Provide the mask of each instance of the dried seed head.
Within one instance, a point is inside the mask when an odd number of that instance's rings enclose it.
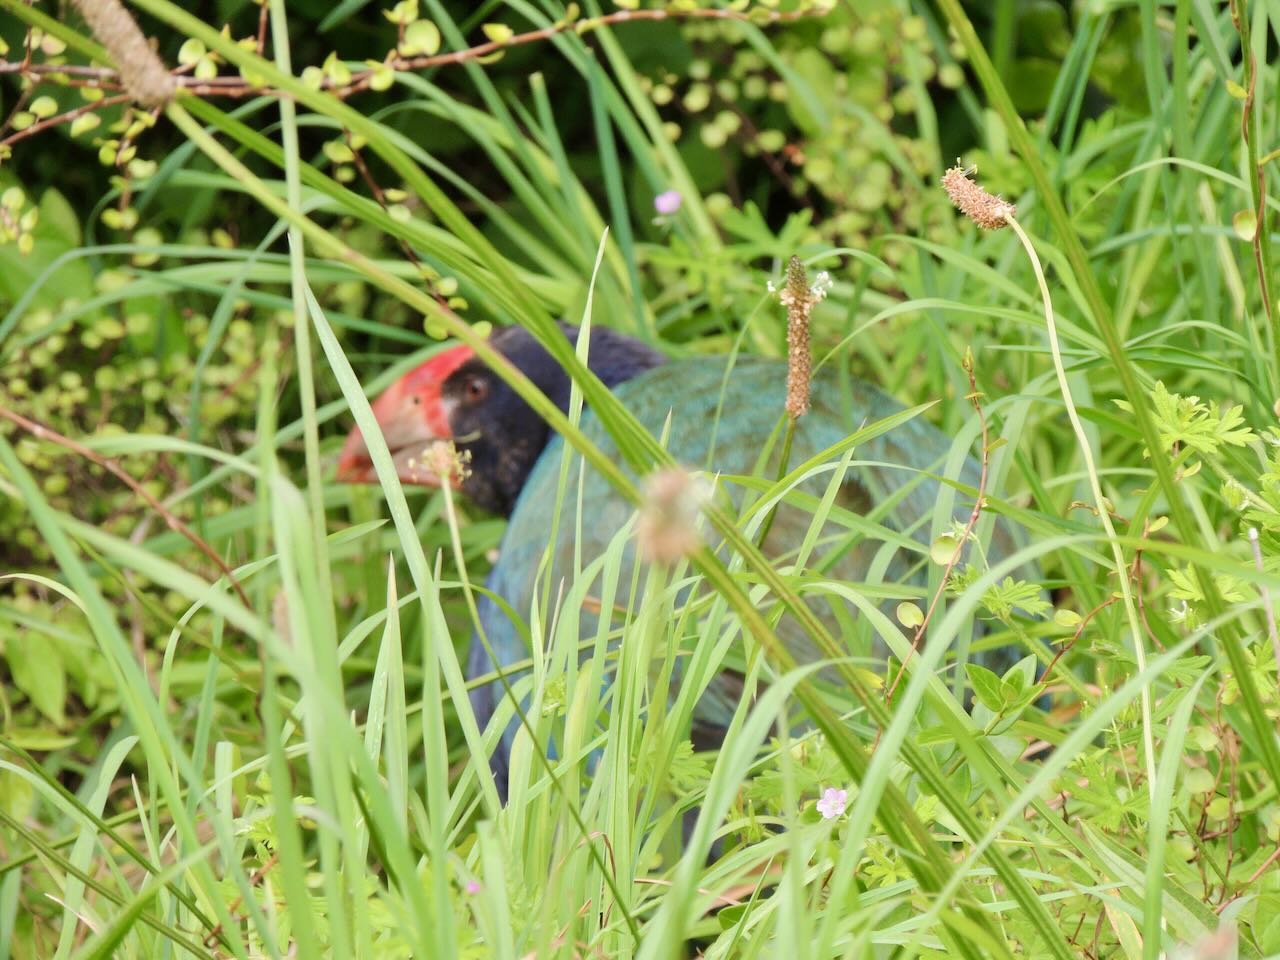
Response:
[[[788,263],[786,283],[779,293],[779,300],[788,310],[788,372],[786,412],[794,420],[809,410],[811,366],[809,327],[811,311],[826,295],[831,285],[830,276],[824,271],[819,273],[814,283],[810,285],[803,265],[797,256],[792,256]]]
[[[998,229],[1007,225],[1008,218],[1013,217],[1017,211],[1015,205],[989,193],[972,179],[971,175],[976,173],[976,166],[965,170],[958,165],[946,171],[941,181],[943,187],[951,201],[959,210],[980,227],[987,229]]]
[[[419,468],[429,476],[438,479],[442,485],[456,487],[470,475],[470,450],[459,452],[450,440],[436,440],[423,450],[421,461],[410,459],[409,466],[416,473]]]
[[[672,563],[695,552],[702,542],[696,527],[698,516],[710,497],[705,482],[682,468],[672,467],[658,470],[645,480],[645,500],[641,507],[637,528],[637,542],[641,557],[645,562]]]
[[[84,18],[94,36],[110,53],[115,62],[123,86],[132,99],[148,109],[161,107],[174,97],[176,86],[174,78],[148,43],[132,16],[117,0],[72,0],[73,4]]]

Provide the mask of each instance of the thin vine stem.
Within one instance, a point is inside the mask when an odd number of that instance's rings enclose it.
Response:
[[[973,358],[967,355],[964,367],[968,377],[970,389],[968,398],[980,422],[981,442],[980,477],[974,504],[962,535],[947,562],[928,609],[916,630],[911,643],[911,649],[900,665],[894,679],[887,689],[885,696],[886,703],[891,701],[906,671],[906,665],[919,648],[967,543],[972,535],[980,518],[984,503],[989,474],[990,454],[989,427],[981,402],[982,395],[977,386]]]
[[[1257,66],[1252,47],[1247,0],[1231,0],[1231,14],[1241,41],[1241,53],[1245,81],[1244,85],[1245,95],[1241,111],[1240,124],[1241,136],[1247,152],[1248,165],[1253,174],[1249,181],[1255,215],[1252,245],[1262,303],[1267,320],[1267,337],[1275,354],[1273,361],[1273,376],[1280,376],[1280,339],[1276,335],[1274,309],[1270,284],[1271,270],[1270,239],[1266,221],[1266,187],[1265,160],[1260,160],[1256,136],[1251,135],[1251,124],[1253,120],[1257,80]]]

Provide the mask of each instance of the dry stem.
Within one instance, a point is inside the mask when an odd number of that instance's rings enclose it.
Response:
[[[989,428],[981,402],[982,395],[977,389],[974,365],[971,357],[965,360],[965,369],[969,379],[970,391],[968,398],[979,419],[981,430],[981,469],[977,495],[967,523],[956,547],[944,568],[941,580],[931,600],[929,607],[912,640],[911,649],[899,668],[897,674],[886,692],[886,702],[891,700],[905,672],[906,665],[918,649],[964,549],[980,517],[984,501],[989,469]]]
[[[164,104],[180,88],[196,96],[240,98],[259,95],[286,96],[278,91],[249,83],[241,77],[228,75],[202,79],[186,75],[189,66],[166,71],[132,20],[116,0],[72,0],[86,18],[95,37],[114,54],[119,69],[84,65],[32,64],[29,54],[21,61],[0,61],[0,73],[18,73],[35,77],[60,74],[90,79],[103,89],[125,90],[130,98],[150,107]],[[632,22],[659,22],[669,20],[736,20],[769,25],[796,21],[827,12],[821,6],[790,11],[760,11],[753,13],[718,9],[617,11],[596,17],[561,21],[549,26],[513,35],[505,41],[490,41],[465,49],[427,56],[408,57],[390,56],[385,65],[398,72],[412,72],[440,66],[457,65],[498,54],[511,47],[546,41],[568,31],[582,32]],[[353,71],[347,84],[338,85],[326,78],[321,87],[342,99],[367,89],[379,68]],[[265,43],[262,20],[258,32],[259,54]],[[120,15],[128,21],[128,29],[121,27]]]

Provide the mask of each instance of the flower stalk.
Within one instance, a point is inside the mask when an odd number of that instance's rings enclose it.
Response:
[[[1013,205],[989,193],[969,177],[975,169],[963,170],[957,165],[944,175],[943,186],[958,209],[980,226],[996,230],[998,219],[1014,231],[1028,256],[1040,290],[1053,364],[1066,411],[1080,450],[1097,513],[1110,546],[1121,595],[1133,641],[1136,665],[1139,672],[1145,672],[1147,665],[1142,629],[1122,547],[1111,519],[1110,506],[1102,491],[1097,467],[1089,441],[1077,411],[1067,379],[1049,291],[1042,266],[1030,239],[1016,219]],[[1150,687],[1144,687],[1141,694],[1144,757],[1150,794],[1154,802],[1157,780]]]

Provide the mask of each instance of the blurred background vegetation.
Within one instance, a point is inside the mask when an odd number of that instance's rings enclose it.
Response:
[[[1000,437],[999,479],[1034,540],[1095,531],[1077,444],[1064,425],[1032,272],[1009,232],[986,235],[958,216],[936,184],[957,158],[1019,207],[1050,268],[1073,390],[1101,459],[1106,491],[1131,541],[1157,535],[1170,500],[1152,481],[1151,456],[1171,464],[1196,525],[1167,557],[1131,553],[1152,639],[1172,647],[1220,611],[1191,570],[1206,570],[1237,617],[1254,686],[1242,692],[1221,651],[1181,660],[1156,706],[1162,724],[1213,659],[1184,748],[1198,779],[1181,787],[1167,868],[1177,872],[1175,938],[1214,929],[1217,908],[1243,925],[1244,955],[1280,954],[1280,887],[1267,863],[1280,837],[1280,807],[1268,757],[1280,700],[1256,584],[1273,582],[1280,548],[1280,470],[1273,458],[1280,377],[1266,284],[1271,236],[1256,214],[1278,148],[1275,47],[1280,11],[1265,3],[997,0],[963,5],[1089,255],[1090,283],[1074,272],[1029,168],[942,7],[923,0],[856,0],[766,23],[798,4],[753,3],[760,20],[688,16],[602,26],[510,46],[500,56],[397,74],[388,89],[357,91],[347,101],[428,175],[513,270],[539,311],[576,321],[593,292],[595,318],[680,354],[725,352],[741,337],[750,352],[784,355],[786,320],[766,289],[793,253],[832,275],[833,292],[814,314],[814,349],[908,403],[943,398],[927,415],[951,434],[975,430],[961,358],[970,349]],[[208,454],[248,455],[259,436],[264,362],[274,377],[282,470],[303,483],[306,429],[318,426],[326,469],[352,421],[337,377],[323,361],[313,371],[318,412],[305,411],[284,220],[168,119],[122,104],[24,138],[15,133],[87,102],[82,87],[0,74],[0,186],[12,223],[38,208],[0,249],[0,404],[108,456],[235,567],[258,559],[256,483]],[[123,543],[213,581],[219,571],[102,465],[0,419],[2,434],[72,535],[153,686],[162,674],[174,725],[205,723],[240,750],[258,746],[258,650],[208,611],[191,614],[192,592],[123,552]],[[34,755],[48,780],[85,795],[123,734],[124,684],[79,607],[44,579],[0,586],[0,708],[5,746]],[[301,159],[320,177],[305,178],[302,209],[344,244],[426,291],[471,324],[519,323],[523,307],[485,278],[484,259],[362,136],[305,107],[295,122]],[[1121,902],[1141,905],[1147,817],[1135,707],[1055,785],[1080,784],[1073,811],[1105,834],[1055,908],[1065,944],[1090,956],[1154,956],[1142,914],[1087,894],[1129,880]],[[536,0],[399,4],[289,0],[292,63],[336,82],[396,47],[397,19],[433,22],[443,51],[616,10]],[[307,280],[370,394],[433,349],[446,329],[342,262],[308,248]],[[1137,672],[1113,598],[1115,580],[1096,544],[1052,551],[1040,561],[1057,607],[1098,619],[1067,658],[1082,691],[1112,691]],[[377,491],[325,484],[318,494],[330,529],[356,532],[332,547],[333,598],[346,627],[383,609],[395,531],[360,527],[384,513]],[[281,196],[279,97],[249,92],[188,107]],[[9,833],[0,896],[0,956],[47,956],[62,916],[57,904],[16,887],[32,853]],[[1117,400],[1127,396],[1089,313],[1088,283],[1100,288],[1144,391],[1168,388],[1156,414],[1165,448],[1153,451]],[[13,477],[0,467],[0,573],[63,574]],[[134,8],[164,63],[234,78],[237,70],[148,1]],[[32,32],[18,0],[1,0],[4,61],[86,62],[54,29]],[[5,825],[40,823],[55,840],[72,827],[48,811],[27,778],[0,775]],[[249,2],[196,3],[187,11],[252,49],[265,8]],[[462,505],[463,555],[477,580],[501,534],[501,522]],[[408,490],[425,555],[452,557],[439,494]],[[344,663],[345,705],[361,711],[375,685],[375,659],[361,650]],[[1003,947],[1038,956],[1041,932],[1010,910]],[[446,590],[441,605],[460,650],[471,623],[460,593]],[[420,664],[418,607],[405,608],[405,663]],[[883,887],[904,879],[892,854],[870,848]],[[40,2],[28,9],[88,33],[63,4]],[[802,760],[814,786],[838,768],[821,752]],[[1069,617],[1027,629],[1065,642],[1079,621]],[[456,774],[468,751],[451,723],[448,754]],[[1248,525],[1261,529],[1262,573],[1243,537]],[[34,882],[51,895],[62,889],[60,863]],[[595,290],[588,284],[605,226],[610,232]],[[422,669],[408,666],[409,701],[421,697]],[[678,191],[679,210],[659,214],[654,198]],[[1252,81],[1240,53],[1242,34],[1254,42]],[[127,815],[134,798],[120,795],[106,813]],[[761,808],[780,802],[779,788],[764,787]],[[226,666],[210,691],[209,662]]]
[[[572,173],[582,209],[613,224],[626,252],[625,305],[609,300],[611,324],[670,343],[721,350],[759,304],[761,280],[787,255],[871,251],[891,269],[859,271],[856,259],[838,277],[855,289],[844,316],[828,310],[818,331],[821,346],[837,345],[864,302],[880,308],[901,295],[920,271],[910,237],[948,245],[966,230],[935,186],[939,171],[961,155],[1005,194],[1018,197],[1029,180],[968,83],[963,54],[932,10],[890,0],[870,0],[764,32],[740,22],[635,23],[613,32],[614,51],[633,68],[647,127],[603,138],[583,57],[550,56],[547,44],[516,46],[477,75],[462,67],[435,68],[388,91],[361,93],[358,108],[424,150],[451,196],[503,254],[539,283],[541,302],[562,316],[577,316],[586,291],[580,280],[597,243],[594,224],[551,224],[549,198],[530,204],[528,175],[512,174],[512,154],[535,147]],[[268,326],[290,323],[286,300],[248,273],[232,302],[216,297],[252,250],[260,263],[282,262],[260,243],[277,221],[245,193],[221,190],[216,170],[169,124],[145,131],[125,164],[114,149],[124,106],[101,111],[102,125],[73,136],[69,123],[24,141],[0,169],[0,186],[18,186],[41,211],[34,252],[0,248],[0,296],[6,304],[6,397],[49,425],[73,435],[118,429],[183,434],[194,442],[230,437],[253,417],[255,363]],[[1067,105],[1060,93],[1046,128],[1044,118],[1073,38],[1066,4],[1040,0],[977,5],[971,12],[1022,112],[1043,129],[1065,127],[1061,138],[1098,137],[1134,107],[1133,67],[1139,57],[1136,9],[1121,9],[1094,29],[1093,68]],[[336,309],[349,355],[376,371],[424,340],[423,318],[357,280],[336,278],[316,285],[324,303]],[[297,4],[289,6],[294,62],[319,65],[337,48],[347,61],[380,60],[396,43],[396,26],[370,4]],[[22,441],[56,505],[94,510],[84,518],[126,535],[139,520],[133,495],[92,466]],[[367,189],[341,134],[314,119],[299,127],[303,156],[355,190]],[[916,355],[897,348],[894,323],[866,331],[881,343],[855,353],[855,363],[892,388],[908,386]],[[653,197],[676,186],[656,165],[668,156],[655,146],[626,140],[660,130],[686,173],[694,222],[655,216]],[[255,35],[261,7],[248,2],[199,5],[192,11],[239,37]],[[398,243],[370,225],[348,218],[335,229],[354,248],[377,258],[400,258]],[[0,538],[14,567],[25,556],[48,560],[20,512]],[[505,6],[444,3],[437,8],[467,37]],[[447,276],[439,288],[474,321],[504,322],[478,295]],[[1070,189],[1085,199],[1124,166],[1118,157],[1071,176]],[[166,462],[144,455],[132,467],[157,495],[173,491],[175,473]],[[185,39],[140,17],[166,62],[179,63]],[[405,190],[376,155],[361,159],[370,178],[397,199]],[[784,325],[776,314],[758,323],[754,336],[777,353]],[[24,47],[24,24],[7,18],[0,33],[12,53]],[[201,519],[231,505],[216,494],[186,507]],[[45,86],[62,111],[83,103],[77,92]],[[262,99],[235,111],[250,122],[273,105]],[[410,200],[390,205],[397,216],[425,216]],[[9,80],[6,109],[18,109],[19,84]],[[479,114],[499,105],[507,118],[481,123]],[[972,319],[952,341],[971,342]]]

